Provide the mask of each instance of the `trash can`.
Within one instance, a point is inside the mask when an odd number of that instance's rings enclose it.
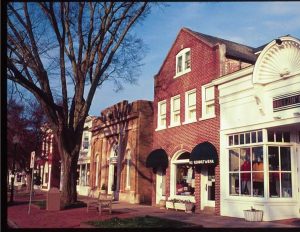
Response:
[[[54,187],[50,189],[47,194],[47,205],[46,209],[50,211],[59,211],[60,209],[60,192],[58,188],[54,188]]]

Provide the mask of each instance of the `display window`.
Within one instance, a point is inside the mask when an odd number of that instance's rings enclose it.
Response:
[[[195,186],[195,178],[194,171],[193,167],[189,164],[189,159],[190,153],[186,152],[178,156],[177,160],[173,161],[173,164],[175,164],[176,181],[175,192],[176,195],[189,196],[194,196]]]
[[[276,146],[275,143],[285,143],[290,142],[290,132],[272,131],[266,131],[266,135],[267,141],[263,141],[263,135],[262,130],[229,135],[228,137],[229,153],[229,194],[233,196],[263,197],[267,195],[272,198],[285,198],[292,197],[292,176],[291,153],[291,148],[288,146]],[[265,183],[267,183],[269,192],[265,194]]]

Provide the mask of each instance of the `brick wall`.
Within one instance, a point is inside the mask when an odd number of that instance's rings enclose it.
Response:
[[[208,141],[214,145],[219,153],[219,131],[220,125],[219,120],[218,93],[215,87],[215,110],[216,116],[215,118],[199,121],[199,118],[202,117],[201,92],[201,86],[210,82],[220,75],[219,52],[218,47],[212,47],[196,38],[186,31],[181,30],[166,58],[159,72],[155,78],[154,118],[154,131],[157,126],[157,105],[159,101],[167,99],[167,126],[170,126],[170,101],[171,97],[180,94],[180,102],[181,106],[180,119],[181,123],[185,121],[185,92],[196,88],[196,117],[198,121],[194,123],[183,125],[154,132],[153,139],[153,149],[164,148],[171,159],[178,150],[185,149],[190,152],[194,147],[201,142]],[[178,52],[185,48],[191,48],[191,72],[185,74],[174,79],[175,73],[176,62],[175,58]],[[196,173],[195,180],[195,198],[197,202],[197,208],[201,204],[200,193],[200,173]],[[219,214],[220,201],[219,192],[219,168],[216,166],[216,213]],[[170,193],[170,168],[167,168],[166,187],[167,197]]]

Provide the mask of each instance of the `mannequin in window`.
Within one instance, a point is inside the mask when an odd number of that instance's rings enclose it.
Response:
[[[260,171],[258,172],[253,172],[253,182],[254,194],[262,195],[263,193],[263,186],[264,178],[263,167],[263,163],[260,157],[257,157],[253,164],[253,171]]]
[[[246,173],[241,173],[242,188],[241,190],[242,194],[250,194],[250,188],[251,184],[250,182],[251,178],[251,174],[250,172],[251,168],[250,163],[250,159],[248,154],[246,154],[245,160],[243,164],[241,166],[241,171],[245,172],[246,171],[250,171]]]

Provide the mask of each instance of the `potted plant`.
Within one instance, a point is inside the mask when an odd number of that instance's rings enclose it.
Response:
[[[185,202],[185,207],[186,207],[185,211],[188,213],[192,213],[194,211],[195,205],[194,203],[189,200],[188,200],[186,201]]]
[[[101,187],[100,193],[102,194],[106,194],[107,189],[105,184],[103,183]]]
[[[263,217],[263,211],[261,210],[254,209],[252,206],[250,210],[244,210],[244,214],[246,222],[247,221],[262,221]]]

